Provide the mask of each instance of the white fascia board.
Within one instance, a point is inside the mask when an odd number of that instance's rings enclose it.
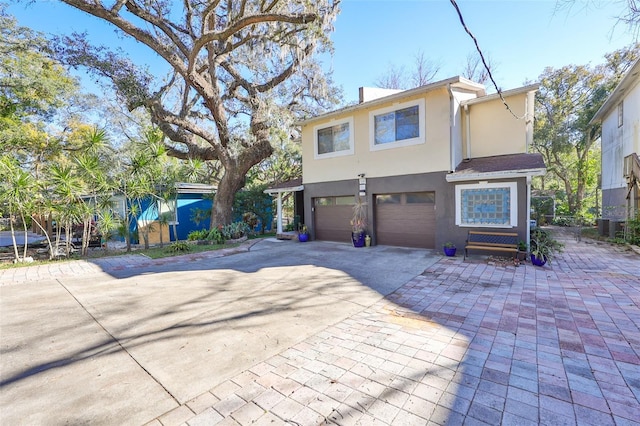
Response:
[[[305,188],[303,187],[305,186],[301,185],[300,186],[290,187],[285,188],[269,189],[264,190],[263,192],[267,194],[272,195],[285,192],[294,192],[301,191]]]
[[[190,193],[197,194],[211,194],[216,192],[217,188],[213,185],[198,183],[187,183],[181,182],[175,184],[176,193],[181,194],[186,194]]]
[[[534,83],[529,85],[513,89],[507,90],[501,92],[504,99],[505,98],[516,95],[530,92],[539,90],[540,83]],[[497,93],[492,94],[463,101],[461,103],[462,106],[471,105],[486,102],[493,100],[500,99],[500,95]]]
[[[628,93],[632,87],[640,81],[639,72],[640,74],[640,57],[631,67],[625,76],[621,80],[589,122],[589,124],[594,124],[598,122],[603,121],[608,114]]]
[[[466,174],[462,173],[451,173],[446,175],[446,182],[458,182],[467,181],[484,180],[507,179],[521,178],[531,176],[544,176],[546,173],[546,168],[540,168],[536,169],[532,169],[513,171],[511,171]]]
[[[484,85],[480,84],[459,76],[431,83],[415,88],[407,90],[391,95],[366,102],[356,104],[306,119],[294,123],[295,126],[303,126],[321,120],[326,120],[333,116],[336,116],[360,109],[372,108],[379,105],[396,101],[419,94],[424,93],[441,88],[445,88],[450,84],[454,87],[469,90],[484,95],[485,91]]]

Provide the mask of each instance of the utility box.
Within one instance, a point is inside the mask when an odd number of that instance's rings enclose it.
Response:
[[[624,224],[624,222],[620,221],[609,220],[609,238],[616,238],[619,236],[618,233],[622,233]]]
[[[605,236],[609,234],[609,219],[599,219],[597,220],[598,230],[598,235],[601,236]]]

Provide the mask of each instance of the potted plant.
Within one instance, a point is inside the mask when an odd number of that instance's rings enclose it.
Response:
[[[366,202],[363,202],[362,198],[358,196],[356,203],[353,207],[353,213],[351,221],[350,221],[352,229],[352,240],[354,247],[364,247],[365,243],[367,220]]]
[[[517,258],[520,262],[526,260],[528,250],[528,246],[526,242],[522,240],[521,239],[518,243],[518,247]]]
[[[446,242],[443,246],[443,248],[445,255],[450,257],[455,256],[456,252],[456,246],[451,242]]]
[[[309,240],[309,232],[307,226],[303,224],[299,224],[298,237],[298,241],[303,242],[305,242]]]
[[[531,248],[530,255],[532,264],[536,266],[542,266],[548,262],[551,263],[551,261],[556,252],[560,253],[563,249],[564,245],[552,238],[548,231],[537,227],[531,234]]]

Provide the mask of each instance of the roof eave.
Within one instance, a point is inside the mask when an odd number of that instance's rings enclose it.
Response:
[[[612,109],[612,107],[618,103],[623,94],[621,92],[627,85],[631,85],[632,80],[640,71],[640,57],[630,68],[626,75],[622,79],[616,87],[610,94],[605,101],[590,121],[589,124],[594,124],[602,120],[607,113]]]
[[[269,189],[265,189],[263,192],[267,194],[272,195],[285,192],[295,192],[304,190],[304,185],[299,185],[299,186],[280,188]]]
[[[454,172],[446,175],[446,182],[457,182],[466,181],[485,180],[508,179],[527,177],[540,176],[546,175],[546,168],[536,168],[534,169],[510,170],[494,172],[474,173],[470,173]]]
[[[456,76],[443,80],[418,87],[380,98],[369,101],[348,106],[340,109],[316,116],[300,121],[293,123],[297,126],[303,126],[313,122],[326,119],[335,116],[347,113],[362,108],[369,108],[381,104],[395,101],[407,97],[427,92],[450,85],[457,85],[461,87],[483,93],[484,94],[484,85],[477,83],[460,76]]]
[[[504,98],[524,93],[535,91],[539,90],[540,84],[538,83],[535,83],[524,86],[500,92]],[[461,102],[461,105],[471,105],[490,101],[500,99],[500,94],[497,93],[493,94],[471,99]]]

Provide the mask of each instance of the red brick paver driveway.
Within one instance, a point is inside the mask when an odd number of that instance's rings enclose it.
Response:
[[[444,258],[386,299],[242,373],[156,420],[151,424],[256,424],[423,425],[427,424],[584,425],[632,425],[640,421],[640,256],[608,245],[579,242],[565,235],[566,251],[552,264],[540,269],[529,264],[518,267],[487,264],[479,261],[463,262],[461,258]]]

